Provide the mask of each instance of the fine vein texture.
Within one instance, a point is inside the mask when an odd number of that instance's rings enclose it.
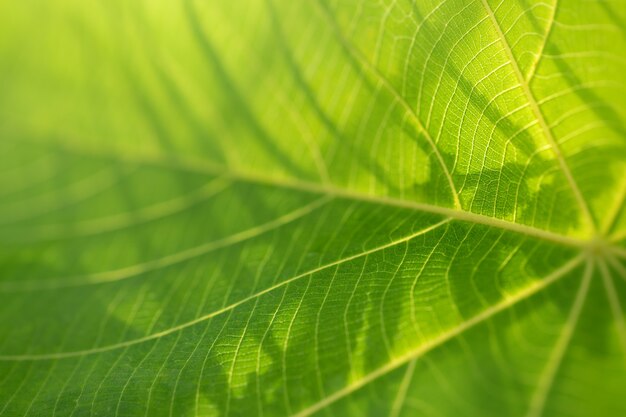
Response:
[[[626,416],[626,57],[626,8],[623,0],[178,0],[0,1],[0,416],[399,416],[454,417]]]

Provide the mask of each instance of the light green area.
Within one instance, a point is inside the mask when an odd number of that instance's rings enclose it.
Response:
[[[487,0],[212,0],[0,1],[0,416],[478,416],[626,416],[626,126],[626,9],[622,0],[497,1]]]

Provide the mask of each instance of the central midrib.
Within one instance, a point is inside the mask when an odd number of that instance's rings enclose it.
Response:
[[[281,179],[234,171],[216,171],[220,178],[236,182],[243,182],[295,190],[302,192],[320,195],[321,199],[254,228],[244,230],[215,241],[209,242],[138,264],[118,269],[97,272],[83,276],[57,280],[45,280],[44,284],[52,284],[52,286],[44,285],[39,289],[53,289],[68,286],[79,286],[118,281],[141,274],[146,271],[158,269],[162,266],[170,266],[206,253],[205,247],[224,247],[227,241],[238,243],[251,237],[255,237],[267,230],[271,230],[284,224],[283,218],[296,219],[308,213],[313,209],[329,199],[341,198],[346,199],[440,215],[447,219],[477,224],[576,248],[588,252],[597,246],[598,238],[578,239],[522,224],[507,221],[470,212],[423,203],[387,197],[367,195],[338,187],[328,186],[310,182]],[[1,281],[0,290],[7,289],[11,292],[20,290],[23,285],[41,282],[37,280]],[[34,288],[24,287],[28,291]],[[258,233],[252,229],[260,229]]]
[[[587,248],[597,236],[591,235],[580,238],[565,235],[536,227],[462,210],[387,196],[370,195],[340,187],[302,180],[263,175],[258,173],[234,170],[225,166],[206,161],[200,158],[180,157],[168,159],[159,152],[129,155],[116,152],[97,152],[83,148],[79,145],[58,142],[52,143],[45,143],[35,140],[31,142],[46,146],[54,146],[72,154],[112,160],[118,162],[148,166],[154,166],[181,171],[224,177],[233,181],[266,185],[306,192],[320,194],[402,208],[412,209],[450,217],[458,220],[481,224],[579,248]]]
[[[582,248],[588,247],[592,239],[591,235],[586,239],[577,238],[522,224],[483,215],[467,211],[425,203],[391,197],[364,194],[339,187],[323,185],[316,183],[298,180],[282,179],[250,173],[231,171],[215,171],[214,175],[222,175],[234,181],[262,184],[278,187],[360,201],[401,208],[412,209],[418,211],[436,214],[462,221],[479,224],[514,232],[527,236],[539,238],[570,246]]]

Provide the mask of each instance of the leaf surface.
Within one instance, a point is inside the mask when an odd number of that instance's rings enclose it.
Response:
[[[0,415],[113,416],[349,416],[624,416],[623,388],[626,384],[626,177],[625,10],[621,1],[564,0],[557,2],[461,0],[367,2],[362,0],[102,1],[0,3],[0,138]]]

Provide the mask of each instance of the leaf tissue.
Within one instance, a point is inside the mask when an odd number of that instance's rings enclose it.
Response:
[[[626,417],[626,5],[620,0],[33,0],[0,2],[0,416],[231,416]]]

